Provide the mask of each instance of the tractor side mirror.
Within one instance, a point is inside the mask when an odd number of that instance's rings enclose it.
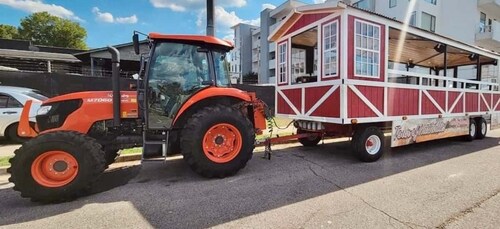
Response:
[[[139,37],[138,34],[135,33],[132,38],[133,39],[133,43],[135,54],[138,55],[140,54]]]

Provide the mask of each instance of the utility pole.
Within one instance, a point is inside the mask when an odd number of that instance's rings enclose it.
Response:
[[[207,0],[207,29],[206,27],[207,36],[215,36],[215,32],[214,11],[214,1],[216,0]]]

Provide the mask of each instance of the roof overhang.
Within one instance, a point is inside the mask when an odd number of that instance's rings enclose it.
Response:
[[[291,11],[287,16],[275,30],[271,32],[268,38],[269,41],[274,42],[276,41],[286,34],[287,31],[299,20],[301,16],[305,14],[326,13],[333,13],[336,11],[345,9],[348,6],[342,2],[334,3],[336,2],[327,2],[320,4],[306,5],[298,7]]]
[[[74,56],[70,54],[56,53],[44,52],[28,51],[20,50],[0,49],[0,57],[9,58],[23,59],[30,60],[34,60],[55,61],[68,62],[73,63],[77,63],[82,62]]]

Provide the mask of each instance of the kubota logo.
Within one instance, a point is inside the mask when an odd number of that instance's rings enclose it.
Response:
[[[111,103],[113,99],[111,98],[89,98],[85,101],[87,102],[92,103]]]

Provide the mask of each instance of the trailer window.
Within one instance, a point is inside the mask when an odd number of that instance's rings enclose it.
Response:
[[[360,77],[379,78],[380,76],[380,32],[380,26],[359,20],[356,20],[355,25],[355,75]]]
[[[330,23],[323,26],[323,73],[325,78],[338,76],[338,23],[339,22],[335,21]]]
[[[278,45],[278,83],[281,84],[285,84],[288,82],[287,77],[287,43],[285,42]]]

